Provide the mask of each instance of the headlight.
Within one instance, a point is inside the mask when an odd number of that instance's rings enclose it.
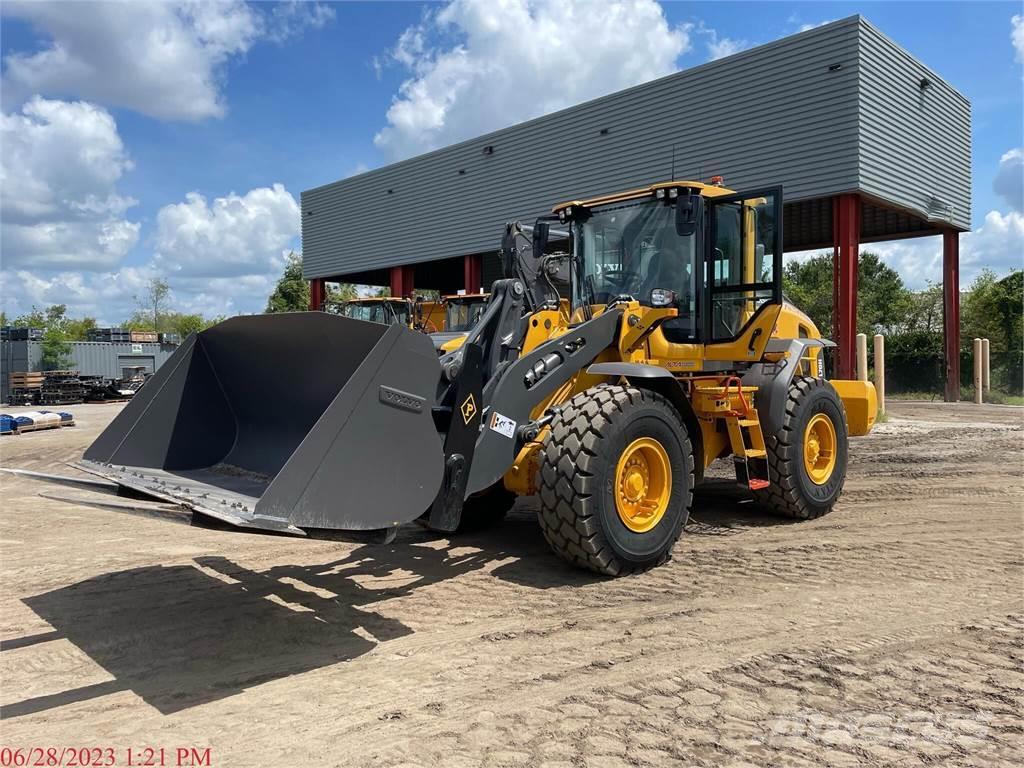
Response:
[[[661,307],[673,305],[676,301],[676,295],[674,291],[663,289],[653,289],[651,293],[651,305],[655,307]]]

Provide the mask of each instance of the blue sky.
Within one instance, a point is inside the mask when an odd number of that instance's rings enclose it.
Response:
[[[135,294],[152,275],[169,279],[179,308],[219,314],[261,309],[285,251],[299,247],[297,201],[302,190],[533,115],[489,108],[494,89],[538,92],[548,71],[578,71],[580,77],[539,102],[546,111],[799,31],[802,27],[860,13],[970,98],[974,110],[974,233],[964,236],[965,276],[989,264],[1001,272],[1021,262],[1024,234],[1021,200],[1023,9],[1020,3],[672,2],[633,0],[601,6],[637,23],[596,24],[576,51],[535,44],[558,22],[557,38],[571,48],[565,14],[592,15],[593,4],[523,0],[498,13],[491,4],[460,0],[454,4],[372,3],[213,4],[191,9],[142,2],[117,7],[89,4],[5,3],[0,47],[3,59],[3,254],[1,300],[9,314],[58,300],[110,323],[129,315]],[[936,278],[933,240],[874,246],[916,287]]]

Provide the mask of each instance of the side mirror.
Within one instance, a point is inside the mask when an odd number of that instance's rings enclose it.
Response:
[[[676,199],[676,216],[675,225],[678,236],[689,236],[694,234],[703,217],[704,209],[704,198],[698,194],[691,194],[685,197],[681,196]]]
[[[550,226],[548,222],[540,221],[536,221],[533,233],[533,255],[535,259],[539,259],[544,253],[548,242],[549,236]]]

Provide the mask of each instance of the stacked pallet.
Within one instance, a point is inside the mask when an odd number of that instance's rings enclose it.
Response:
[[[83,402],[87,393],[87,387],[80,379],[77,371],[51,371],[46,373],[40,392],[39,402],[46,405],[59,405],[79,403]]]
[[[43,329],[37,328],[25,328],[19,327],[5,326],[0,329],[0,340],[5,341],[37,341],[42,339],[44,333]]]
[[[10,372],[9,379],[10,402],[21,404],[34,404],[39,402],[41,390],[45,376],[43,372]]]
[[[130,341],[133,343],[154,343],[158,342],[158,335],[156,332],[144,331],[130,331]]]
[[[91,341],[117,343],[127,343],[131,341],[131,334],[128,329],[107,327],[108,328],[93,328],[88,330],[87,335],[87,339]]]

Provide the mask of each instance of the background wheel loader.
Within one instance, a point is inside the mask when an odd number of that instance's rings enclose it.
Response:
[[[389,326],[316,312],[234,318],[190,337],[86,452],[80,466],[129,490],[177,503],[240,528],[312,536],[324,530],[375,531],[388,541],[398,526],[417,519],[438,531],[454,531],[462,522],[501,514],[515,495],[538,495],[540,527],[557,556],[582,567],[613,576],[649,568],[667,559],[693,504],[693,490],[713,460],[732,457],[738,481],[769,511],[806,520],[829,512],[840,495],[846,474],[848,437],[869,432],[877,410],[871,383],[825,379],[825,354],[832,344],[782,294],[782,191],[778,187],[737,194],[718,186],[679,180],[613,195],[561,204],[528,231],[510,224],[501,249],[507,277],[494,283],[484,311],[458,350],[439,358],[428,336],[398,324]],[[549,228],[555,223],[571,237],[567,254],[546,255]],[[554,275],[568,279],[569,313],[561,310]]]

